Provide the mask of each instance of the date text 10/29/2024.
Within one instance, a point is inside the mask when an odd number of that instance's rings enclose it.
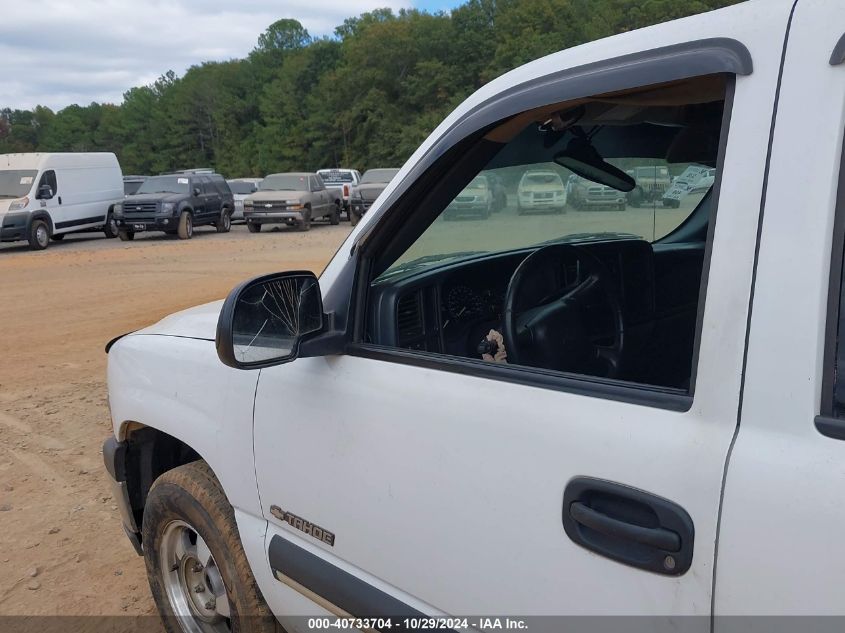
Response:
[[[331,618],[309,618],[307,627],[311,630],[329,630],[333,629],[352,630],[371,630],[382,631],[394,629],[401,631],[405,630],[460,631],[474,630],[481,631],[506,630],[528,630],[526,621],[518,618],[498,617],[460,618],[441,617],[425,618],[404,617],[398,618],[373,618],[333,617]]]

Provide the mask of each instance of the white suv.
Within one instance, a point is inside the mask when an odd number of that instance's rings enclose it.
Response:
[[[108,378],[114,434],[104,448],[128,535],[145,558],[153,595],[170,631],[274,630],[277,617],[289,632],[326,627],[392,630],[418,627],[489,630],[487,616],[639,615],[660,617],[666,628],[688,623],[708,632],[747,622],[722,615],[844,615],[845,401],[841,369],[845,313],[840,308],[845,222],[845,179],[841,179],[845,106],[845,3],[806,0],[760,0],[562,51],[510,72],[470,97],[436,129],[357,226],[318,280],[311,272],[279,273],[244,282],[223,301],[184,311],[110,344]],[[511,206],[481,222],[444,222],[442,212],[475,176],[490,175],[514,191],[523,172],[551,165],[624,192],[636,184],[625,170],[662,161],[678,174],[693,165],[718,170],[712,189],[674,209],[653,206],[614,213],[545,214],[519,219]],[[529,630],[564,630],[571,623],[550,618],[520,622]]]

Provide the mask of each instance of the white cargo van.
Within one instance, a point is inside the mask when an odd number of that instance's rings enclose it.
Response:
[[[112,213],[113,204],[124,198],[122,175],[116,155],[109,153],[27,153],[0,155],[0,242],[27,241],[32,250],[46,249],[50,239],[61,240],[67,233],[102,230],[109,239],[118,236]]]

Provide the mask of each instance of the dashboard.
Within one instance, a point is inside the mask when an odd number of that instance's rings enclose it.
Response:
[[[422,269],[404,277],[374,283],[371,290],[373,299],[368,322],[368,337],[371,342],[381,345],[467,357],[478,357],[477,346],[491,329],[501,330],[505,294],[514,271],[534,249],[494,254]],[[626,328],[653,319],[655,302],[653,253],[651,244],[641,240],[612,240],[578,245],[603,261],[619,291]],[[578,260],[562,262],[560,270],[545,271],[545,279],[538,279],[536,293],[539,298],[547,288],[563,289],[578,284],[581,272]],[[596,341],[613,335],[612,314],[599,296],[594,303],[584,307]]]

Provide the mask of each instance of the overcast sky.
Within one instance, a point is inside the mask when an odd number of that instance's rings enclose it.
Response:
[[[93,101],[120,103],[124,92],[133,86],[149,84],[170,68],[180,75],[190,66],[205,61],[244,57],[255,45],[259,34],[274,21],[282,17],[298,19],[313,35],[327,35],[346,18],[379,7],[403,8],[413,6],[430,10],[446,9],[461,3],[457,0],[335,0],[0,0],[0,55],[5,75],[0,85],[0,107],[33,108],[37,103],[57,110],[74,103],[86,105]]]

